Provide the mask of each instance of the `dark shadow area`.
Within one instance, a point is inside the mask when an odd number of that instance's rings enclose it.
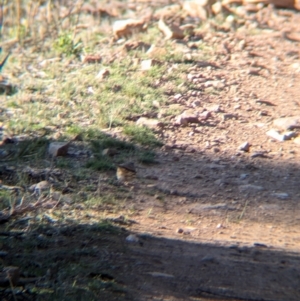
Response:
[[[111,223],[103,222],[96,224],[58,225],[44,221],[39,224],[32,223],[30,231],[0,232],[2,265],[7,266],[17,266],[20,270],[20,277],[12,287],[0,289],[2,300],[209,300],[296,301],[300,299],[300,287],[299,255],[258,245],[253,247],[241,247],[237,244],[220,245],[169,239],[145,234],[136,235],[138,242],[126,242],[129,232]]]
[[[300,299],[300,284],[299,254],[258,243],[247,246],[243,245],[243,238],[220,243],[212,239],[212,243],[203,243],[201,237],[192,237],[196,242],[189,241],[183,236],[183,240],[153,236],[153,225],[149,226],[149,234],[137,234],[138,242],[126,242],[131,223],[125,223],[126,229],[119,227],[112,220],[96,223],[80,224],[80,217],[72,218],[72,210],[79,210],[84,217],[85,206],[80,207],[81,201],[77,194],[76,204],[58,214],[58,219],[51,218],[40,208],[6,220],[1,227],[0,238],[2,267],[14,266],[19,268],[20,274],[16,283],[5,282],[7,287],[1,289],[2,300],[226,300],[271,301],[296,301]],[[300,172],[295,162],[272,165],[272,158],[258,157],[251,158],[246,154],[235,157],[224,155],[216,157],[209,150],[188,152],[185,144],[170,148],[155,149],[155,164],[145,165],[138,160],[139,151],[153,151],[153,149],[141,147],[100,132],[91,137],[84,137],[78,141],[72,142],[73,154],[53,161],[53,171],[61,160],[68,162],[78,161],[84,155],[83,164],[87,162],[86,153],[75,152],[86,147],[83,143],[91,143],[91,150],[99,150],[92,160],[107,160],[112,168],[108,168],[108,178],[102,182],[101,196],[113,192],[118,193],[120,199],[131,193],[128,204],[135,204],[137,208],[142,204],[143,210],[162,215],[172,212],[184,212],[192,219],[197,220],[211,216],[214,223],[228,219],[248,222],[250,231],[252,222],[295,230],[300,221],[297,215],[299,207],[298,199],[300,191],[298,183]],[[138,169],[137,185],[121,186],[112,181],[115,177],[115,172],[111,172],[119,162],[129,158],[136,162]],[[22,146],[24,156],[18,162],[16,169],[6,168],[16,160],[2,165],[2,182],[8,179],[11,184],[18,179],[18,169],[28,165],[28,156],[31,151],[29,139]],[[44,160],[47,148],[47,140],[32,139],[37,159]],[[97,191],[96,178],[106,172],[101,169],[95,175],[92,163],[90,176],[92,191]],[[27,184],[56,176],[50,172],[38,176],[28,175]],[[73,166],[61,165],[62,174],[54,179],[59,182],[65,180],[64,171],[71,173]],[[117,148],[117,156],[108,158],[102,151],[108,147]],[[92,207],[97,212],[112,210],[113,206],[101,204]],[[293,249],[297,249],[298,241],[290,241]],[[288,197],[273,194],[288,191]],[[145,193],[149,195],[149,199],[140,202]],[[73,190],[78,179],[73,177]],[[157,193],[164,198],[164,202],[157,198]],[[153,198],[149,192],[149,188],[155,192]],[[166,236],[162,230],[159,235]],[[17,199],[23,195],[20,191]],[[7,176],[5,170],[11,172]]]

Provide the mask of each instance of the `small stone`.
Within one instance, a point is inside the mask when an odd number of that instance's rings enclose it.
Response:
[[[245,142],[241,144],[238,148],[240,150],[245,152],[249,152],[251,144],[250,146],[249,142]]]
[[[198,114],[191,112],[188,110],[177,116],[175,122],[176,125],[186,125],[190,123],[199,123]]]
[[[150,70],[153,66],[158,65],[161,63],[157,60],[151,59],[146,59],[148,60],[143,60],[141,63],[141,70],[145,71]]]
[[[249,175],[250,174],[241,174],[239,178],[242,180],[246,179]]]
[[[83,63],[93,64],[94,63],[101,63],[102,58],[101,57],[100,55],[95,55],[89,54],[87,55],[83,57],[82,56]]]
[[[284,139],[283,135],[282,135],[277,131],[274,129],[269,130],[266,134],[268,136],[276,140],[280,141],[284,141]]]
[[[249,184],[244,184],[246,185],[240,185],[239,188],[240,192],[253,191],[261,191],[265,189],[261,186]]]
[[[272,193],[271,196],[276,197],[276,198],[284,200],[284,199],[288,199],[289,198],[289,194],[287,193]]]
[[[225,83],[224,83],[221,81],[208,81],[204,83],[204,87],[206,88],[213,87],[216,89],[221,90],[226,86]]]
[[[173,275],[159,272],[148,272],[148,274],[154,277],[159,277],[170,278],[174,278],[174,277]]]
[[[155,129],[161,126],[162,126],[162,122],[160,122],[160,121],[156,119],[152,119],[144,117],[140,117],[136,122],[136,125],[141,126],[143,126],[151,129]]]
[[[293,138],[297,137],[297,133],[292,131],[288,131],[290,132],[285,132],[282,134],[284,138],[285,142],[287,140],[289,140]]]
[[[294,117],[290,117],[280,118],[273,121],[273,125],[277,128],[285,130],[291,130],[295,129],[300,128],[300,116],[296,116]]]
[[[145,21],[143,20],[128,19],[126,20],[118,20],[114,22],[113,27],[113,33],[115,38],[119,39],[124,37],[128,37],[128,36],[133,34],[134,33],[142,32],[146,30],[147,29],[147,25]]]
[[[171,39],[183,39],[185,36],[184,30],[182,29],[178,26],[174,24],[173,24],[169,26],[162,20],[164,19],[160,19],[158,23],[158,27],[161,32],[165,35],[165,38],[166,40]]]
[[[265,244],[257,242],[254,242],[253,245],[255,247],[266,248],[269,247]]]
[[[109,156],[111,157],[117,154],[118,154],[118,153],[117,149],[111,148],[107,148],[103,150],[102,153],[103,156]]]
[[[138,237],[136,235],[132,234],[131,234],[127,236],[126,239],[127,242],[135,242],[135,243],[139,241]]]
[[[181,228],[177,229],[176,232],[180,234],[184,233],[184,230]]]
[[[206,5],[209,3],[207,1],[191,0],[187,1],[184,1],[182,6],[182,10],[192,18],[196,18],[202,20],[206,20],[207,18],[207,12],[205,8],[205,4]]]
[[[207,111],[214,112],[220,112],[221,110],[220,109],[220,105],[214,104],[216,105],[207,106],[205,107]]]
[[[49,146],[48,151],[49,155],[54,156],[52,157],[63,156],[67,155],[68,149],[70,144],[70,140],[69,142],[51,142]]]
[[[201,120],[207,120],[210,116],[211,118],[211,112],[207,111],[205,111],[201,113],[198,115],[198,118]]]
[[[110,75],[110,73],[108,69],[101,69],[103,70],[99,70],[101,71],[97,74],[96,79],[98,79],[102,80]]]
[[[29,187],[29,191],[32,191],[39,194],[40,195],[42,191],[44,191],[49,190],[51,186],[49,182],[47,181],[42,181],[36,184],[34,184]]]
[[[214,14],[215,15],[217,15],[221,13],[222,11],[223,6],[221,2],[217,1],[219,2],[215,2],[211,7],[212,11]]]
[[[255,151],[257,152],[253,152],[250,157],[253,158],[258,158],[256,157],[265,158],[270,158],[267,156],[267,152],[265,151]]]
[[[159,101],[155,100],[152,102],[152,103],[154,107],[159,108],[160,108],[160,104]]]
[[[214,257],[210,255],[208,255],[204,256],[201,260],[202,263],[212,263],[216,262],[216,261],[215,257]]]
[[[183,95],[179,93],[179,94],[174,95],[173,98],[175,100],[179,100],[182,96]]]

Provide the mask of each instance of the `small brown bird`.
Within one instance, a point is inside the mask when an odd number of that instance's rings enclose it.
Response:
[[[116,175],[118,180],[122,182],[128,182],[133,180],[136,176],[136,170],[133,162],[127,162],[129,163],[124,163],[117,166],[117,171]]]

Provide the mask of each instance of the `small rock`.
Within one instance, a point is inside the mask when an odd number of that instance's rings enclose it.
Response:
[[[135,242],[135,243],[139,241],[138,237],[136,235],[132,234],[130,234],[130,235],[126,237],[126,241],[129,242]]]
[[[257,152],[253,152],[251,155],[251,158],[258,158],[256,157],[265,158],[270,158],[267,156],[267,152],[265,151],[255,151]]]
[[[152,102],[152,103],[154,107],[159,108],[160,108],[160,104],[159,101],[155,100]]]
[[[176,233],[182,234],[184,231],[182,228],[180,228],[176,230]]]
[[[226,86],[225,83],[224,83],[221,81],[208,81],[204,83],[204,87],[206,88],[210,87],[214,87],[216,89],[221,90]]]
[[[269,130],[266,134],[268,136],[279,141],[284,141],[284,139],[283,135],[282,135],[277,131],[274,129]]]
[[[96,79],[98,79],[102,80],[110,75],[110,73],[108,69],[103,69],[97,74]]]
[[[103,150],[102,153],[103,156],[109,156],[111,157],[117,154],[118,154],[118,153],[117,149],[111,148],[107,148]]]
[[[207,106],[205,107],[207,111],[212,112],[219,112],[221,111],[220,106],[221,105],[214,104],[216,105]]]
[[[238,115],[229,113],[225,113],[224,115],[223,113],[222,119],[223,117],[223,121],[225,121],[229,119],[238,119]]]
[[[249,142],[245,142],[239,146],[238,149],[245,152],[249,152],[250,148],[250,146]]]
[[[160,122],[160,121],[156,119],[152,119],[144,117],[140,117],[136,122],[136,125],[143,126],[144,126],[151,129],[155,129],[161,126],[162,126],[162,122]]]
[[[145,71],[149,70],[154,66],[156,66],[160,64],[161,63],[157,60],[151,59],[146,59],[148,60],[143,60],[141,63],[141,70]]]
[[[218,1],[219,2],[215,2],[211,7],[212,11],[214,14],[215,15],[217,15],[221,13],[223,8],[223,7],[222,3]]]
[[[198,118],[201,120],[207,120],[210,116],[211,118],[211,112],[207,111],[205,111],[201,113],[198,115]]]
[[[185,1],[182,6],[183,11],[189,15],[190,17],[195,18],[202,20],[206,20],[207,18],[207,12],[205,8],[205,4],[206,5],[209,3],[206,1],[190,0],[192,1]]]
[[[49,146],[48,151],[49,155],[54,156],[52,157],[63,156],[67,155],[68,149],[70,144],[70,140],[69,142],[51,142]]]
[[[285,130],[291,130],[295,129],[300,128],[300,116],[293,116],[295,117],[290,117],[280,118],[273,121],[273,125],[277,128]]]
[[[101,61],[102,59],[100,55],[93,55],[89,54],[87,55],[82,58],[83,62],[83,63],[87,63],[91,64],[96,63],[101,63]]]
[[[34,184],[29,187],[29,191],[32,191],[38,194],[39,196],[43,190],[44,191],[49,190],[51,186],[49,182],[47,181],[42,181],[36,184]]]
[[[290,132],[285,132],[282,134],[284,138],[285,142],[287,140],[289,140],[293,138],[297,137],[297,133],[292,131],[288,131]]]
[[[249,184],[244,184],[246,185],[240,185],[239,188],[240,192],[253,191],[261,191],[265,189],[261,186]]]
[[[186,125],[190,123],[199,123],[198,114],[194,113],[189,110],[186,111],[176,117],[175,124],[178,125]]]
[[[160,19],[158,23],[158,27],[161,32],[165,35],[165,38],[166,40],[171,39],[183,39],[185,35],[184,32],[185,31],[178,26],[174,24],[169,26],[162,20],[164,19]]]
[[[216,261],[215,257],[214,257],[210,255],[208,255],[204,256],[201,260],[202,263],[212,263],[216,262]]]
[[[174,101],[175,100],[179,100],[182,96],[183,95],[179,93],[173,96]]]
[[[284,200],[284,199],[288,199],[289,198],[289,194],[287,193],[272,193],[271,196],[276,197],[276,198]]]
[[[274,129],[270,129],[266,134],[270,137],[275,139],[279,141],[284,141],[289,140],[297,136],[297,133],[292,131],[286,132],[285,132],[281,134],[277,131]]]
[[[149,272],[146,274],[148,274],[154,277],[161,277],[170,278],[174,278],[174,277],[173,275],[159,272]]]
[[[246,179],[249,175],[250,174],[241,174],[239,178],[242,180]]]
[[[126,19],[128,20],[118,20],[114,22],[113,27],[113,33],[115,37],[115,38],[119,39],[124,37],[128,37],[128,36],[133,34],[134,33],[143,32],[147,29],[147,25],[144,20]]]
[[[141,41],[134,41],[128,40],[124,45],[124,49],[126,49],[126,51],[136,50],[143,51],[148,51],[150,49],[151,45],[143,42]]]
[[[253,245],[255,247],[267,248],[268,246],[265,244],[257,242],[254,242]]]

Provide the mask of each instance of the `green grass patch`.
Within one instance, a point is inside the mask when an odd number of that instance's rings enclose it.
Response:
[[[144,127],[140,127],[135,125],[128,125],[124,127],[123,132],[125,134],[131,137],[132,142],[137,143],[143,146],[152,147],[159,147],[163,145],[163,143],[157,139],[153,132],[148,128]]]

